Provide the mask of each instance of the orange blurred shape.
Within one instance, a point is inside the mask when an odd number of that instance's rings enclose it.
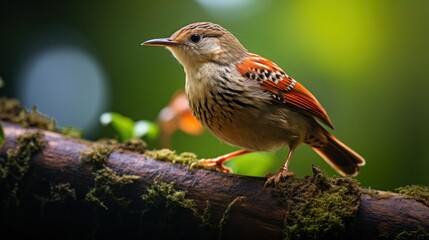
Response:
[[[170,141],[171,135],[179,129],[184,132],[190,135],[199,135],[204,131],[201,125],[198,121],[192,114],[190,110],[189,105],[184,92],[180,91],[174,94],[169,104],[164,108],[160,112],[158,116],[158,123],[161,129],[163,136],[163,145],[168,146]]]
[[[190,111],[186,111],[188,112],[184,112],[180,120],[179,125],[179,129],[180,129],[186,133],[192,135],[200,135],[203,131],[203,129],[201,125],[198,121],[192,114]]]

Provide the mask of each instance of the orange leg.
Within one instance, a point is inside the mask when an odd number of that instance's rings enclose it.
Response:
[[[235,157],[245,154],[250,153],[251,151],[243,149],[227,154],[223,155],[213,159],[202,159],[197,162],[196,161],[196,165],[203,166],[205,167],[218,169],[219,171],[228,173],[231,172],[231,169],[223,165],[223,163]]]
[[[264,186],[266,187],[271,184],[273,183],[275,185],[283,179],[294,176],[294,173],[288,171],[288,166],[293,153],[296,147],[297,146],[291,146],[287,157],[285,162],[278,172],[267,179],[267,180]]]

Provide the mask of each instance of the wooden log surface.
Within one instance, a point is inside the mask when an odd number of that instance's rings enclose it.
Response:
[[[138,175],[138,180],[124,187],[124,196],[134,202],[138,202],[154,182],[174,183],[174,190],[186,192],[186,199],[193,200],[193,208],[201,218],[195,218],[195,214],[184,213],[180,224],[186,229],[190,229],[186,234],[193,231],[203,234],[205,238],[240,239],[284,239],[285,218],[289,215],[288,209],[274,193],[272,187],[264,188],[264,178],[259,178],[242,176],[201,169],[190,169],[185,165],[151,159],[146,155],[128,151],[113,150],[108,156],[106,166],[119,175]],[[82,153],[89,150],[97,144],[92,142],[68,137],[49,131],[37,130],[42,133],[45,143],[42,150],[32,155],[28,172],[20,183],[23,197],[19,200],[24,203],[30,194],[40,196],[40,189],[60,183],[67,183],[75,192],[75,201],[71,204],[73,211],[96,211],[96,217],[90,217],[91,221],[97,221],[102,212],[107,210],[93,210],[85,200],[94,185],[94,172],[90,165],[82,163]],[[422,236],[428,236],[429,228],[429,210],[428,206],[407,196],[392,193],[363,191],[360,195],[360,205],[352,224],[347,225],[344,232],[337,236],[342,239],[393,239],[400,234],[418,233]],[[19,136],[36,130],[9,123],[3,122],[6,140],[0,150],[0,161],[4,160],[9,150],[17,148]],[[220,232],[211,235],[201,230],[202,222],[197,222],[203,218],[210,219],[216,226],[221,228]],[[103,221],[112,228],[108,233],[112,232],[119,222],[128,222],[123,219],[119,221]],[[55,218],[51,223],[58,222],[68,224],[75,220],[63,222]],[[142,205],[134,204],[131,208],[135,211]],[[27,203],[27,209],[40,205]],[[145,233],[136,236],[145,238]],[[8,228],[14,228],[10,222]],[[116,213],[108,216],[113,218]],[[70,205],[64,204],[64,209]],[[68,216],[75,214],[68,212]],[[175,222],[171,218],[168,222]],[[79,219],[85,221],[86,217]],[[176,238],[189,238],[184,236]],[[42,217],[37,219],[47,220]],[[19,213],[25,217],[25,213]],[[41,210],[29,211],[36,212]]]

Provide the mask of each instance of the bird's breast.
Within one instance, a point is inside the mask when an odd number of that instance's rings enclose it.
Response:
[[[279,147],[302,138],[302,125],[296,122],[296,114],[298,117],[302,114],[292,112],[280,105],[276,104],[272,104],[272,97],[253,82],[248,82],[242,81],[241,77],[224,70],[217,73],[209,78],[205,78],[206,75],[200,75],[200,78],[192,78],[198,75],[187,75],[186,86],[186,92],[191,110],[196,118],[217,137],[223,141],[232,145],[251,150],[268,150]]]
[[[250,98],[250,91],[243,83],[239,81],[240,75],[233,73],[231,69],[227,67],[218,67],[208,64],[196,71],[190,71],[186,70],[186,93],[192,112],[202,124],[211,130],[221,128],[231,124],[238,117],[245,112],[250,110],[243,110],[247,107],[254,107]]]

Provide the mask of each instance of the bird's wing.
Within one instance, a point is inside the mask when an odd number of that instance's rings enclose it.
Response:
[[[256,81],[260,83],[261,87],[270,92],[276,101],[280,101],[294,108],[295,110],[307,115],[318,119],[329,127],[334,128],[329,117],[324,109],[313,95],[302,85],[290,77],[279,67],[271,61],[255,54],[249,54],[249,57],[245,60],[237,65],[237,69],[242,75],[242,76],[250,81]]]

